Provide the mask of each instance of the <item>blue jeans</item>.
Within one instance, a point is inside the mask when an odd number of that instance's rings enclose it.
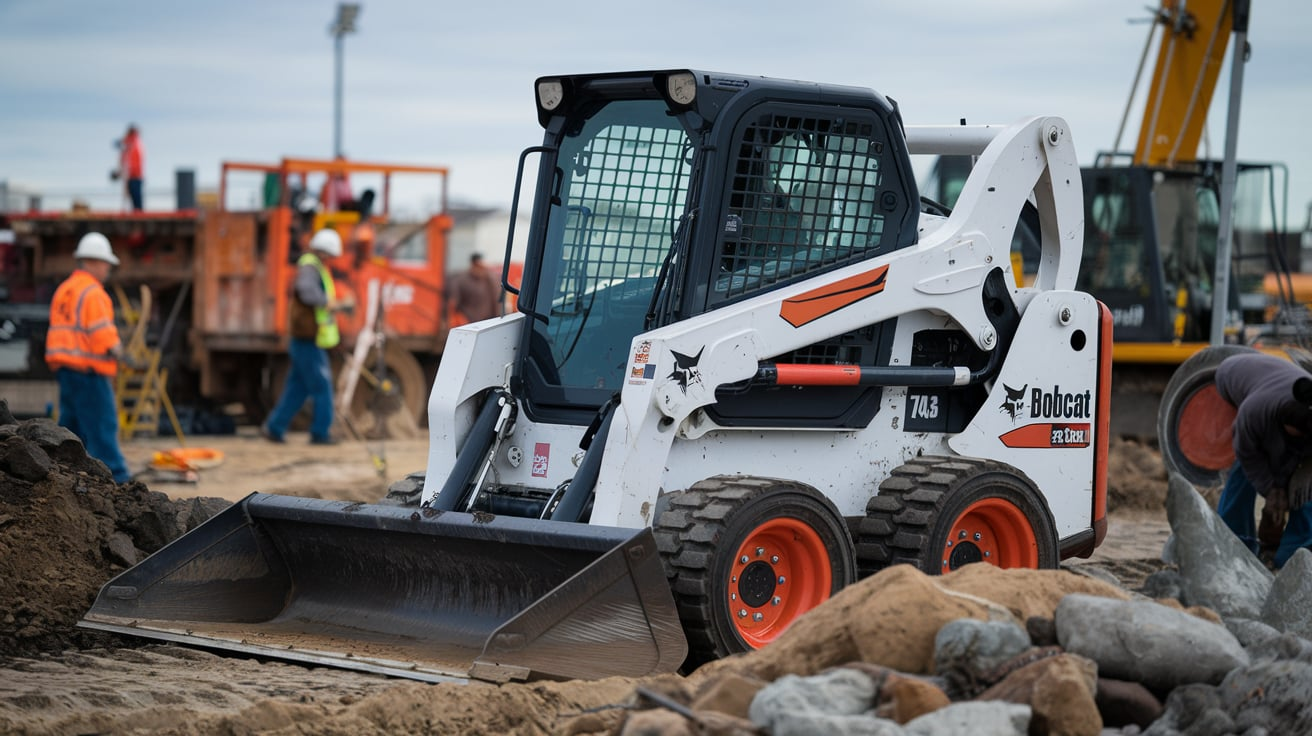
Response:
[[[117,434],[119,427],[117,406],[110,377],[61,367],[56,372],[59,389],[59,424],[73,432],[83,443],[89,455],[104,462],[111,472],[116,483],[128,482],[132,477],[118,443]]]
[[[1218,513],[1224,522],[1246,546],[1256,554],[1259,550],[1255,517],[1256,489],[1247,478],[1240,464],[1236,463],[1231,470],[1218,502]],[[1312,547],[1312,502],[1289,512],[1289,517],[1274,559],[1276,566],[1280,567],[1301,547]]]
[[[142,179],[129,179],[127,182],[127,191],[132,205],[132,209],[136,211],[143,211],[144,199],[144,183]]]
[[[333,419],[333,391],[331,373],[327,352],[316,346],[314,341],[294,338],[290,341],[289,350],[291,366],[281,395],[265,426],[269,434],[276,438],[282,438],[292,420],[299,411],[307,398],[312,402],[312,417],[310,431],[312,439],[322,441],[329,439]]]

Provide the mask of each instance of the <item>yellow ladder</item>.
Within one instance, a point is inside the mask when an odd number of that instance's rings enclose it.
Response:
[[[121,286],[115,285],[121,311],[130,331],[130,337],[124,342],[123,355],[119,362],[115,392],[118,408],[120,440],[126,441],[139,436],[158,437],[161,410],[165,411],[180,442],[185,447],[185,439],[166,389],[168,370],[161,367],[161,351],[147,345],[145,336],[152,299],[149,287],[141,285],[139,305],[135,306],[129,301]]]

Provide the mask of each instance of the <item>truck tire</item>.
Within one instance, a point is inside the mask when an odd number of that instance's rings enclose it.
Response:
[[[880,485],[878,494],[868,501],[866,517],[854,525],[858,563],[863,577],[895,564],[909,563],[928,574],[942,574],[973,562],[987,562],[1005,568],[1055,568],[1060,561],[1054,521],[1044,499],[1026,475],[1002,462],[959,457],[924,456],[900,466]]]
[[[762,647],[773,640],[794,621],[857,578],[851,538],[846,525],[834,506],[814,489],[789,481],[724,475],[702,481],[687,490],[665,496],[658,510],[654,531],[689,645],[686,669],[729,655]]]
[[[1232,424],[1236,414],[1234,407],[1221,398],[1215,387],[1215,372],[1223,360],[1234,355],[1259,352],[1253,348],[1237,345],[1220,345],[1206,348],[1189,357],[1174,372],[1163,393],[1157,420],[1157,437],[1163,460],[1169,473],[1177,473],[1197,486],[1214,486],[1220,484],[1225,473],[1235,461],[1232,443]]]
[[[431,387],[421,364],[414,354],[395,342],[387,342],[383,354],[387,385],[381,390],[362,375],[359,379],[350,406],[350,420],[358,432],[368,439],[384,438],[401,439],[418,437],[421,420],[426,416],[427,401]],[[372,373],[378,370],[378,349],[372,348],[363,364]],[[334,361],[334,386],[338,385],[346,361],[339,356]]]

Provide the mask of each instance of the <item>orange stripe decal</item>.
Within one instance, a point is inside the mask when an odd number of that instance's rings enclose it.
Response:
[[[794,327],[799,327],[883,291],[886,281],[888,265],[886,264],[874,270],[820,287],[784,301],[780,308],[780,316]]]
[[[1036,423],[1020,427],[998,437],[1006,447],[1033,449],[1064,448],[1077,448],[1088,447],[1091,441],[1091,425],[1082,423],[1072,424]]]

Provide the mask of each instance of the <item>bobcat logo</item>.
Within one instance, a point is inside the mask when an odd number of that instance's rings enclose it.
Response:
[[[1025,406],[1023,399],[1028,386],[1028,383],[1019,389],[1015,389],[1005,384],[1003,384],[1007,398],[1000,407],[1000,411],[1009,415],[1013,422],[1022,414]]]
[[[671,350],[675,363],[669,378],[676,380],[686,396],[689,384],[700,385],[701,381],[700,371],[697,366],[701,355],[704,351],[704,346],[696,355],[690,356]]]

